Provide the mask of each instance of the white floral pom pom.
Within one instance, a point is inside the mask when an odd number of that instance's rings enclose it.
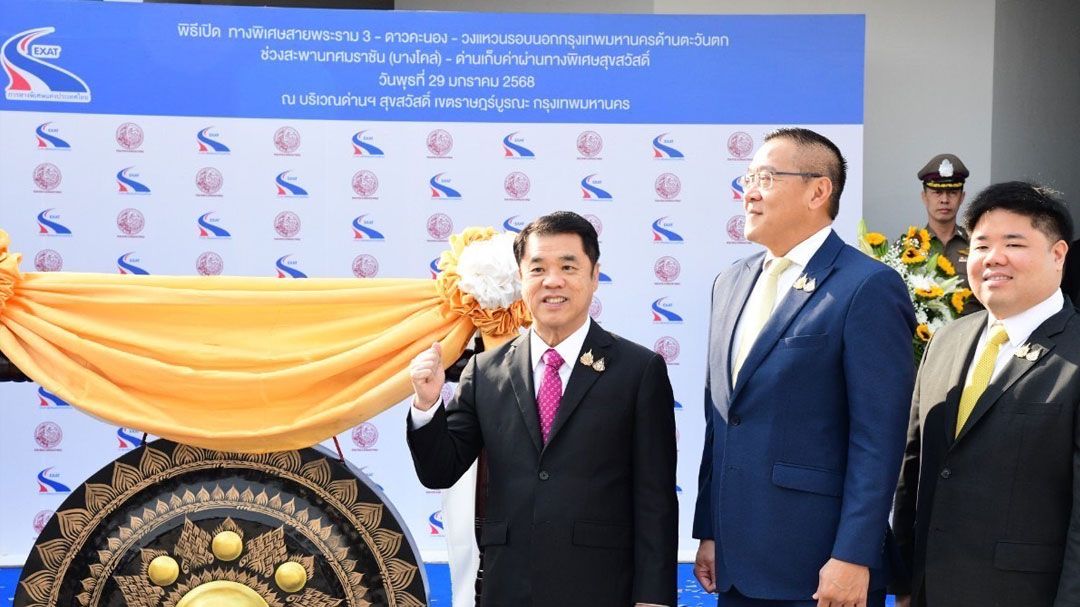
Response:
[[[461,278],[458,284],[460,290],[475,297],[483,309],[507,308],[515,301],[521,298],[521,286],[513,251],[514,233],[501,233],[488,240],[474,242],[466,246],[460,254],[457,271]]]

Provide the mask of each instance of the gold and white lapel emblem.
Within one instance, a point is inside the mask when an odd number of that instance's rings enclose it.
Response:
[[[816,287],[816,280],[804,274],[797,279],[792,286],[794,289],[807,292],[813,292]]]
[[[604,358],[594,359],[591,349],[582,354],[579,360],[581,364],[590,367],[597,372],[603,372],[606,368]]]

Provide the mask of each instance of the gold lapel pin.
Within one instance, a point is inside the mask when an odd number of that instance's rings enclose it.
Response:
[[[596,372],[601,373],[605,370],[606,366],[603,357],[592,364],[592,367]]]
[[[816,282],[814,278],[809,278],[804,286],[804,290],[809,293],[814,291],[816,287]]]
[[[1031,351],[1031,346],[1028,344],[1023,344],[1015,351],[1015,356],[1022,359],[1027,357]]]
[[[594,362],[594,358],[591,349],[582,354],[579,360],[583,365],[588,366],[593,366]]]
[[[806,287],[807,279],[805,275],[804,275],[797,278],[793,284],[793,288],[797,290],[802,290]]]

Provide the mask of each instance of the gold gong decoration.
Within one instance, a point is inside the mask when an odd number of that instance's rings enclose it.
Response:
[[[14,607],[220,607],[420,607],[426,604],[426,585],[412,540],[382,496],[365,476],[320,448],[264,454],[218,452],[160,440],[123,455],[73,491],[41,533],[21,574]]]

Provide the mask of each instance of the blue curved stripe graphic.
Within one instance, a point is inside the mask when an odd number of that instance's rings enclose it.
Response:
[[[150,193],[150,188],[143,184],[132,179],[125,174],[134,167],[128,167],[118,172],[116,176],[117,180],[122,184],[126,186],[136,193]]]
[[[684,156],[682,152],[672,147],[665,145],[660,142],[660,138],[668,133],[664,133],[659,135],[652,141],[652,146],[663,154],[671,158],[683,158]]]
[[[429,264],[429,268],[433,275],[433,277],[438,275],[440,271],[438,265],[441,258],[437,257],[433,259]]]
[[[684,408],[682,404],[678,401],[674,401],[674,409],[682,409]]]
[[[45,218],[46,214],[54,210],[51,208],[43,211],[37,215],[37,220],[41,226],[55,234],[64,235],[71,235],[72,233],[70,229],[63,225]]]
[[[361,130],[354,134],[352,138],[352,142],[357,148],[370,155],[375,156],[383,156],[384,152],[376,146],[361,140],[361,136],[365,131]]]
[[[126,443],[133,447],[141,446],[143,443],[141,435],[133,435],[127,432],[125,428],[118,428],[117,433],[118,440],[123,444]]]
[[[731,181],[731,185],[732,189],[740,195],[744,193],[744,190],[740,182],[740,177],[736,177]]]
[[[121,273],[137,275],[149,275],[149,272],[127,261],[127,257],[133,254],[135,252],[129,252],[119,257],[117,263],[120,269]]]
[[[59,482],[46,478],[46,474],[54,468],[50,467],[39,472],[37,479],[40,485],[39,492],[46,493],[50,489],[55,492],[62,493],[68,493],[72,490],[65,485]]]
[[[385,240],[384,235],[378,231],[362,225],[361,221],[367,214],[358,216],[353,220],[352,225],[355,232],[356,238],[376,240]]]
[[[214,212],[209,212],[200,216],[197,221],[200,228],[218,238],[227,238],[231,237],[231,233],[221,227],[208,223],[208,217]]]
[[[58,92],[85,93],[89,94],[89,89],[85,82],[70,72],[66,70],[29,56],[29,45],[38,38],[55,32],[55,27],[44,27],[27,31],[8,39],[0,50],[0,57],[10,74],[13,70],[19,70],[30,74],[42,81],[50,91]]]
[[[612,195],[606,191],[596,186],[589,183],[588,180],[596,176],[594,174],[590,174],[581,180],[581,186],[585,192],[585,198],[594,197],[600,199],[611,199]]]
[[[521,157],[534,157],[535,155],[532,151],[525,147],[510,141],[511,138],[518,133],[514,132],[506,136],[503,140],[503,145],[514,154]]]
[[[44,130],[45,127],[53,123],[47,122],[37,127],[35,131],[36,135],[41,139],[45,141],[53,147],[60,149],[70,149],[70,144],[62,139],[53,135],[48,134]]]
[[[42,387],[38,387],[38,393],[42,406],[49,406],[49,404],[58,407],[70,407],[71,405],[56,395],[46,390]]]
[[[227,153],[231,151],[226,145],[210,138],[207,133],[212,127],[207,127],[197,133],[197,140],[209,148],[214,152],[223,153]]]
[[[652,311],[656,314],[664,318],[668,322],[682,322],[683,318],[679,315],[671,311],[661,308],[659,304],[666,299],[666,297],[655,300],[651,305]]]
[[[433,197],[440,198],[461,198],[460,192],[446,185],[438,183],[438,179],[444,175],[444,173],[439,173],[432,177],[429,182],[432,189]]]
[[[438,530],[444,530],[444,524],[442,518],[442,511],[436,511],[429,516],[429,524],[434,528]]]
[[[516,220],[519,216],[511,216],[506,219],[502,225],[505,231],[510,232],[516,233],[520,233],[521,229],[516,227],[512,225],[512,221]]]
[[[658,234],[663,239],[674,242],[680,242],[684,240],[682,236],[670,230],[664,228],[659,225],[661,221],[668,218],[666,217],[662,217],[652,223],[652,228],[656,234]]]
[[[612,281],[611,277],[607,275],[601,271],[600,273],[599,271],[599,282],[604,283],[611,283]]]
[[[283,277],[287,276],[291,278],[307,278],[307,275],[297,269],[286,266],[284,262],[290,256],[286,255],[278,259],[275,265],[279,272],[279,276]]]
[[[285,171],[279,174],[278,174],[275,180],[276,184],[281,188],[288,191],[289,195],[298,196],[306,196],[309,194],[306,190],[299,186],[286,182],[284,178],[290,171]]]

